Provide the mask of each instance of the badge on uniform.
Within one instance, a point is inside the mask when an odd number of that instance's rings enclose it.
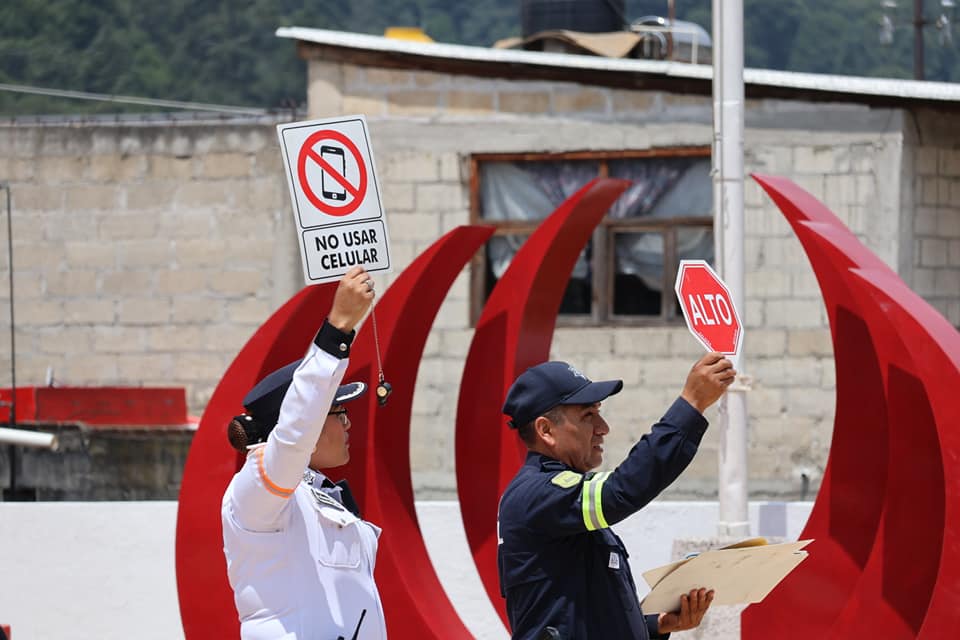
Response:
[[[614,551],[611,551],[609,561],[608,568],[615,570],[620,570],[620,557],[618,553]]]
[[[332,496],[321,489],[310,487],[311,494],[318,505],[324,505],[333,507],[339,510],[346,510],[345,507]]]
[[[580,482],[582,478],[582,475],[573,471],[564,471],[558,474],[551,479],[551,482],[556,485],[563,488],[571,488]]]

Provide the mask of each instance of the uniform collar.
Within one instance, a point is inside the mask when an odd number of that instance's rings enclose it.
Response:
[[[539,471],[557,471],[572,470],[572,468],[560,461],[540,453],[532,451],[528,451],[524,465]]]
[[[346,480],[341,480],[335,483],[322,473],[308,468],[305,471],[302,479],[304,484],[315,493],[319,492],[334,499],[337,504],[342,506],[359,518],[361,518],[361,512],[356,500],[352,494]]]
[[[332,488],[335,486],[323,473],[308,468],[306,469],[302,478],[303,482],[312,487],[318,488]]]

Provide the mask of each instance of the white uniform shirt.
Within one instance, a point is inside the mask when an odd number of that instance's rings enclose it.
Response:
[[[335,499],[319,490],[324,475],[305,470],[348,363],[312,345],[283,399],[279,421],[266,443],[252,448],[242,469],[233,478],[224,495],[221,512],[229,581],[233,589],[244,640],[323,640],[352,639],[365,609],[357,640],[386,640],[386,630],[382,606],[373,576],[380,529],[354,516]]]

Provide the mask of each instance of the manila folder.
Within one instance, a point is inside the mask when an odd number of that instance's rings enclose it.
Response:
[[[811,540],[769,545],[726,548],[708,551],[687,560],[673,563],[644,573],[644,577],[652,589],[642,602],[642,610],[647,613],[679,611],[680,607],[680,596],[695,588],[706,588],[715,590],[713,605],[746,604],[760,602],[780,581],[806,558],[807,552],[802,550]]]

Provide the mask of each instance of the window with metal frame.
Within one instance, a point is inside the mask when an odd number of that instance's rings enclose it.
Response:
[[[560,310],[559,325],[663,325],[683,322],[673,289],[677,266],[680,259],[714,259],[710,148],[690,147],[636,151],[600,152],[574,152],[551,154],[478,154],[471,157],[471,222],[496,226],[495,234],[473,262],[471,278],[471,321],[476,322],[486,299],[521,244],[564,200],[597,176],[627,179],[631,185],[605,215],[574,267]]]

